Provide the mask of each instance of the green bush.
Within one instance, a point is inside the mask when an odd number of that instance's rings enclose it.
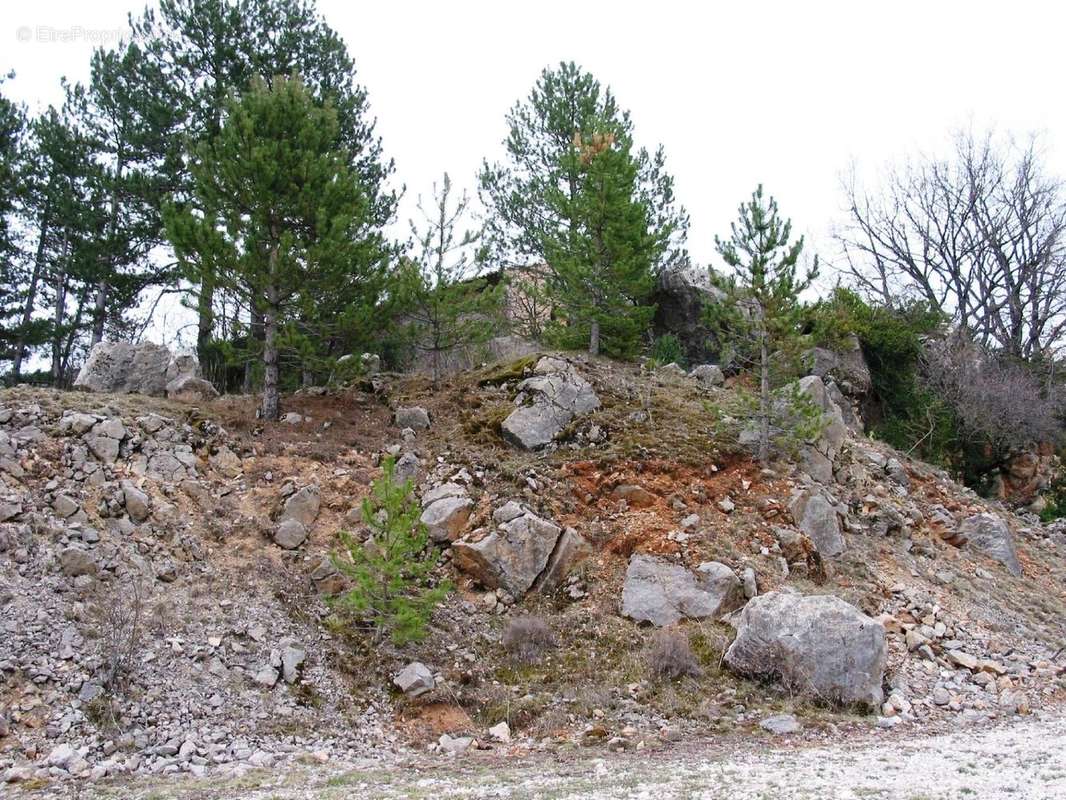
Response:
[[[664,334],[656,338],[651,349],[650,357],[653,363],[658,366],[674,363],[687,368],[687,362],[681,342],[675,334]]]
[[[809,395],[801,390],[798,382],[792,382],[771,392],[769,423],[769,442],[771,454],[797,458],[803,444],[816,440],[820,436],[828,421],[822,410]],[[704,406],[710,417],[713,439],[721,445],[738,451],[747,450],[755,451],[758,446],[758,426],[760,422],[759,395],[742,387],[738,387],[720,403],[705,401]]]
[[[383,463],[384,475],[373,484],[370,496],[364,500],[362,507],[363,519],[372,532],[365,544],[343,530],[339,535],[346,552],[344,558],[334,554],[332,560],[337,569],[353,582],[351,590],[331,598],[331,603],[361,624],[372,625],[380,639],[387,632],[396,644],[423,639],[433,610],[451,589],[447,582],[434,584],[432,574],[440,555],[429,543],[426,528],[420,521],[420,507],[413,497],[413,482],[408,480],[398,486],[394,479],[395,459],[389,458]]]

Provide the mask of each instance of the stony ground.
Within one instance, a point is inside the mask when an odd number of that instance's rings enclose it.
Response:
[[[605,800],[619,798],[729,798],[733,800],[817,800],[871,798],[890,800],[954,800],[958,798],[1048,800],[1066,795],[1066,717],[1059,712],[1041,717],[1021,717],[1009,722],[929,735],[879,730],[851,739],[824,744],[817,737],[797,744],[785,736],[730,744],[693,743],[659,752],[616,755],[579,753],[516,760],[470,755],[452,761],[410,762],[389,767],[368,763],[347,768],[298,766],[283,772],[253,772],[229,781],[148,781],[95,787],[95,797],[104,799],[207,800],[322,800],[428,798],[479,798]]]

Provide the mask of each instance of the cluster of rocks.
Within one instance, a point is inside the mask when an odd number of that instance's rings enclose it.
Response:
[[[249,580],[242,566],[236,575],[208,557],[214,540],[226,525],[227,497],[243,476],[242,463],[221,427],[206,422],[186,423],[156,413],[130,417],[103,403],[79,412],[55,401],[66,396],[41,393],[43,400],[0,410],[0,449],[7,460],[0,492],[0,673],[0,776],[7,781],[145,773],[199,775],[214,769],[236,772],[297,758],[352,759],[398,747],[383,696],[362,710],[356,737],[330,723],[351,700],[319,654],[330,639],[320,628],[296,624],[263,581]],[[309,526],[317,512],[317,488],[285,486],[281,520]],[[327,614],[325,606],[311,596],[301,600],[309,617]],[[330,713],[322,714],[303,701],[309,693]]]

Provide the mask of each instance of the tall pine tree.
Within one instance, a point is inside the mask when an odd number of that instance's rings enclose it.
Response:
[[[395,249],[380,232],[393,218],[398,197],[385,186],[394,166],[385,159],[369,113],[366,90],[355,82],[355,66],[342,39],[317,13],[315,3],[308,0],[161,0],[158,9],[149,9],[133,23],[136,41],[141,42],[169,83],[180,88],[180,130],[187,141],[211,140],[221,132],[228,93],[245,91],[256,76],[265,80],[299,73],[306,88],[320,105],[329,99],[337,119],[335,146],[346,154],[347,165],[358,175],[369,202],[362,221],[365,263],[370,264]],[[216,283],[209,264],[197,264],[191,294],[198,318],[197,346],[201,361],[210,373],[215,369],[211,343],[217,327],[216,309],[233,298],[216,297]],[[184,201],[194,202],[191,172],[181,164],[173,180],[185,188]],[[255,307],[243,309],[255,338],[261,337],[262,310]],[[338,332],[320,345],[341,347],[349,337]],[[332,308],[330,312],[339,325],[352,310]]]
[[[276,78],[269,84],[257,79],[249,91],[230,100],[219,136],[197,147],[192,160],[193,202],[178,201],[167,209],[167,230],[179,258],[195,279],[197,268],[209,269],[218,285],[246,299],[249,304],[262,310],[264,331],[262,416],[270,421],[279,417],[279,335],[286,324],[297,318],[316,320],[315,301],[343,286],[352,291],[380,291],[381,259],[368,265],[364,249],[365,222],[370,201],[357,172],[350,167],[348,153],[337,148],[339,122],[331,106],[320,107],[298,78]]]
[[[478,192],[487,211],[486,242],[491,256],[499,265],[527,265],[548,262],[546,243],[560,241],[576,224],[583,177],[582,163],[571,157],[575,141],[590,142],[596,135],[613,137],[617,147],[631,155],[636,169],[632,187],[632,199],[645,205],[649,233],[666,243],[653,265],[654,273],[688,259],[684,248],[689,218],[674,196],[673,179],[666,170],[664,150],[660,147],[653,153],[633,146],[633,126],[629,113],[620,109],[613,93],[571,61],[543,71],[527,99],[516,103],[507,116],[506,160],[499,164],[483,163]]]

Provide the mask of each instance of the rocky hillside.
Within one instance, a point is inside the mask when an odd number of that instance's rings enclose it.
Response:
[[[977,497],[943,473],[862,436],[848,401],[831,379],[810,375],[800,385],[825,414],[826,426],[789,461],[764,470],[715,432],[707,408],[732,392],[716,367],[645,369],[601,359],[540,355],[457,375],[435,389],[424,379],[380,374],[342,390],[308,389],[286,399],[284,422],[257,423],[253,399],[174,391],[173,397],[15,389],[0,391],[0,772],[8,783],[57,789],[88,779],[115,783],[137,774],[231,775],[292,762],[391,761],[416,751],[449,754],[484,749],[511,754],[573,747],[659,748],[687,736],[824,736],[848,729],[938,727],[1029,713],[1055,702],[1062,687],[1066,561],[1062,531]],[[358,509],[387,454],[414,480],[431,539],[445,554],[439,573],[457,586],[436,612],[425,641],[399,648],[343,621],[325,601],[345,585],[330,562],[340,529],[366,534]]]

